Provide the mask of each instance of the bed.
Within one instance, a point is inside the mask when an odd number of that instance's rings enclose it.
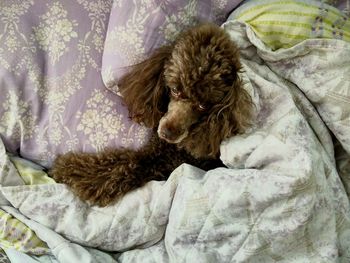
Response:
[[[219,0],[151,0],[97,0],[53,1],[33,0],[11,1],[0,1],[0,248],[0,262],[277,262],[350,262],[350,1],[263,0],[259,1]],[[83,203],[64,185],[55,183],[46,173],[56,155],[69,151],[97,152],[107,147],[128,147],[136,149],[148,142],[149,130],[130,121],[116,84],[129,67],[145,58],[158,46],[172,41],[178,32],[200,21],[209,21],[221,25],[240,48],[243,70],[240,74],[255,105],[254,124],[246,133],[224,141],[221,146],[221,158],[227,167],[206,172],[184,163],[172,173],[167,181],[154,181],[128,194],[115,205],[102,208]]]

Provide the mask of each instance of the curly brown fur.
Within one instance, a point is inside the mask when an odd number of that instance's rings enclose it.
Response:
[[[78,196],[95,204],[104,206],[116,201],[126,193],[152,180],[165,180],[175,168],[185,162],[207,170],[222,166],[219,156],[220,144],[223,140],[244,131],[250,124],[252,108],[251,98],[243,88],[241,79],[237,73],[242,69],[239,60],[239,51],[228,35],[219,27],[209,24],[205,24],[190,29],[179,36],[173,45],[165,46],[159,49],[145,61],[135,66],[119,83],[119,88],[133,120],[152,128],[156,131],[147,145],[138,151],[127,149],[120,149],[108,150],[95,154],[83,153],[68,153],[57,158],[50,173],[56,181],[68,184]]]
[[[152,180],[165,180],[175,168],[184,163],[190,163],[199,167],[205,170],[209,170],[223,165],[219,160],[203,160],[194,158],[184,150],[180,150],[173,144],[169,144],[161,140],[155,134],[147,145],[138,151],[127,149],[109,149],[96,154],[94,153],[68,153],[57,158],[55,164],[51,170],[51,174],[56,181],[69,185],[73,192],[82,199],[101,206],[105,206],[120,198],[128,192],[142,186],[146,183]]]

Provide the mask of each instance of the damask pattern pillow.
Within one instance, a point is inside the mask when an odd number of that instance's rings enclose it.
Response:
[[[0,2],[0,140],[6,145],[6,150],[48,167],[57,154],[69,151],[82,151],[93,152],[109,147],[140,147],[147,139],[147,129],[137,125],[128,118],[128,113],[120,98],[106,89],[102,81],[101,74],[102,55],[112,2],[112,0],[13,0]]]
[[[117,93],[117,83],[121,76],[127,71],[129,67],[143,60],[156,48],[162,45],[173,41],[179,32],[199,22],[206,22],[210,21],[219,24],[223,23],[229,14],[242,0],[178,0],[174,1],[166,0],[114,0],[109,21],[107,34],[103,53],[102,72],[102,77],[105,84],[109,89]]]
[[[56,155],[69,151],[79,151],[94,152],[109,147],[139,147],[147,141],[149,131],[131,121],[121,98],[106,89],[101,76],[101,67],[105,76],[119,74],[118,68],[137,62],[158,45],[171,40],[177,32],[199,20],[208,20],[221,23],[232,9],[241,1],[217,0],[161,0],[56,0],[52,1],[40,0],[13,0],[0,3],[0,139],[5,144],[7,151],[15,153],[44,166],[49,167]],[[109,38],[105,44],[107,29]]]

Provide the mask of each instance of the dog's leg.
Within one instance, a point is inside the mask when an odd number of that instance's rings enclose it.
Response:
[[[179,153],[177,148],[173,145],[165,143],[156,138],[152,138],[149,144],[141,150],[137,151],[126,149],[107,150],[99,153],[69,153],[60,156],[56,159],[52,168],[49,173],[57,182],[66,184],[71,188],[74,193],[82,199],[101,206],[105,206],[114,202],[128,192],[139,187],[152,180],[165,180],[175,168],[184,162],[191,162],[191,158],[184,152]]]

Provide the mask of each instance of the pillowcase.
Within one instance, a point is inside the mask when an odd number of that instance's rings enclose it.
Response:
[[[0,13],[0,33],[0,70],[0,145],[3,141],[7,151],[48,167],[58,154],[73,151],[95,152],[105,148],[140,147],[148,140],[148,131],[145,127],[138,125],[131,121],[120,97],[107,90],[102,82],[101,68],[104,43],[112,4],[112,0],[89,1],[85,0],[73,1],[69,0],[51,1],[29,1],[1,1]]]
[[[223,23],[226,19],[228,15],[242,0],[178,0],[174,1],[166,0],[151,0],[147,1],[143,0],[115,0],[111,11],[105,43],[103,55],[102,68],[102,78],[107,88],[117,93],[117,82],[128,70],[131,66],[147,58],[154,49],[164,44],[171,43],[176,37],[179,32],[200,22],[213,22],[217,24]]]

